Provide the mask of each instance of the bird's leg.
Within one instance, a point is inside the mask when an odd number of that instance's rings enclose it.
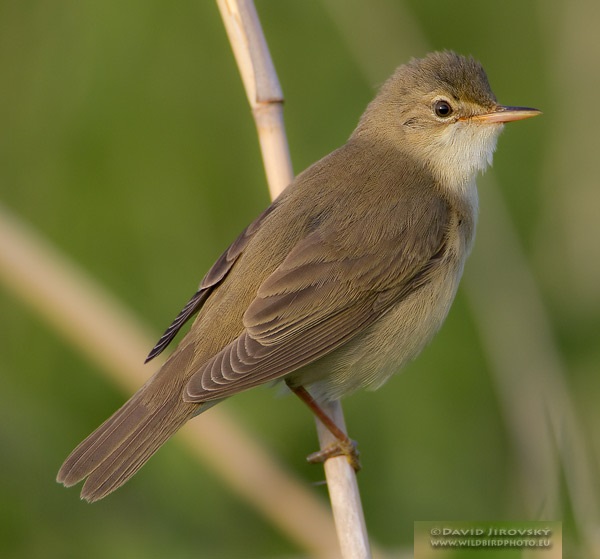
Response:
[[[307,457],[307,461],[311,463],[322,463],[330,458],[338,456],[345,456],[356,472],[360,470],[361,466],[356,442],[350,439],[347,435],[325,412],[309,392],[302,386],[295,386],[285,381],[292,392],[302,400],[311,410],[319,420],[334,436],[337,440],[337,442],[319,451],[312,453]]]

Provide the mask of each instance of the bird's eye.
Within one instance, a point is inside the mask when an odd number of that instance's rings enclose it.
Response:
[[[449,116],[453,113],[453,109],[449,102],[445,100],[437,100],[434,105],[434,111],[436,115],[441,118],[445,118]]]

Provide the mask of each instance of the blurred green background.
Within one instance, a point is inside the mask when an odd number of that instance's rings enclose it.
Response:
[[[286,97],[285,119],[296,173],[344,142],[377,88],[399,64],[434,49],[450,48],[481,59],[501,103],[541,107],[544,117],[510,126],[500,140],[493,171],[481,180],[480,230],[471,266],[444,328],[418,360],[376,393],[357,393],[344,403],[350,434],[360,442],[364,469],[358,477],[370,536],[393,556],[412,549],[413,520],[531,520],[550,515],[564,522],[565,557],[599,557],[593,538],[598,512],[600,357],[600,202],[597,167],[600,5],[594,0],[476,2],[317,0],[291,3],[259,0],[257,6]],[[205,1],[59,2],[1,0],[0,5],[0,202],[72,258],[158,333],[168,325],[216,257],[269,202],[252,118],[216,5]],[[0,289],[0,552],[2,558],[302,557],[306,555],[178,443],[171,440],[128,485],[104,501],[90,506],[54,482],[56,472],[69,451],[122,403],[127,396],[2,285]],[[521,397],[531,398],[532,410],[541,403],[557,437],[552,442],[573,460],[551,464],[556,483],[528,493],[522,479],[546,479],[538,456],[523,457],[523,442],[498,376],[502,354],[523,364],[513,378],[545,378],[528,376],[540,362],[504,351],[494,332],[512,331],[529,318],[530,307],[517,305],[517,312],[476,314],[480,300],[498,309],[511,309],[511,295],[519,296],[519,284],[500,295],[484,271],[501,284],[515,270],[509,265],[490,271],[489,262],[510,262],[511,241],[488,227],[498,219],[494,185],[498,184],[516,241],[528,266],[526,277],[541,298],[543,323],[531,331],[532,345],[541,330],[551,343],[543,353],[561,377],[576,414],[576,437],[567,427],[561,403],[545,398],[545,382],[523,383]],[[309,486],[322,478],[322,469],[305,464],[304,457],[317,446],[313,420],[303,405],[263,387],[223,404]],[[533,418],[523,420],[523,433],[536,433]],[[594,480],[582,493],[577,482]],[[325,487],[309,488],[326,498]],[[568,451],[579,440],[581,453]]]

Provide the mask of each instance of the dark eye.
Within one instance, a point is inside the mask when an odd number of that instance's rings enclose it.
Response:
[[[453,109],[449,102],[445,100],[437,100],[434,105],[434,111],[437,116],[441,118],[445,118],[449,116],[453,113]]]

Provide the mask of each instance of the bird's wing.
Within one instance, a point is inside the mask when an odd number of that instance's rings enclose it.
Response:
[[[359,223],[350,232],[328,231],[320,227],[298,242],[279,267],[265,279],[244,315],[244,332],[201,366],[191,378],[186,388],[186,401],[198,402],[221,398],[283,376],[333,351],[374,322],[400,300],[426,283],[445,254],[448,233],[447,220],[448,213],[444,203],[438,200],[437,205],[428,207],[404,220],[408,227],[398,227],[395,234],[375,235],[364,239],[366,228]]]
[[[222,282],[246,247],[250,239],[259,228],[265,218],[276,206],[278,202],[274,202],[249,226],[248,226],[218,259],[202,280],[196,292],[162,335],[147,357],[145,363],[150,361],[160,354],[171,342],[185,323],[200,310],[214,289]]]

